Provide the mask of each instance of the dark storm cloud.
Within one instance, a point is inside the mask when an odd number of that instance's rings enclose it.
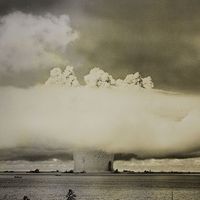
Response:
[[[5,14],[14,10],[18,10],[35,13],[43,13],[50,12],[56,14],[68,14],[71,18],[73,27],[80,32],[80,38],[75,44],[67,53],[67,58],[76,66],[81,67],[80,77],[87,72],[91,67],[96,66],[101,67],[112,74],[116,77],[123,77],[125,74],[140,71],[143,75],[149,74],[154,78],[155,85],[159,88],[189,90],[198,91],[200,88],[200,67],[199,69],[200,61],[200,25],[200,12],[199,14],[200,2],[197,0],[162,0],[158,1],[154,0],[112,0],[108,1],[102,0],[97,0],[93,1],[89,0],[60,0],[56,1],[52,0],[0,0],[0,13]],[[33,73],[29,73],[27,80],[22,80],[19,72],[14,79],[12,76],[2,76],[0,83],[3,85],[11,84],[20,85],[32,85],[36,81],[44,81],[40,78],[46,76],[47,71],[43,71],[42,74],[37,70]]]
[[[39,161],[44,161],[48,160],[57,159],[63,161],[68,161],[73,160],[73,157],[71,153],[69,153],[64,149],[59,149],[55,150],[49,149],[43,149],[39,148],[39,149],[24,147],[20,147],[22,148],[14,148],[1,149],[0,152],[0,161],[16,161],[21,160],[34,162]],[[200,153],[198,150],[197,152],[193,152],[184,154],[185,153],[178,155],[170,155],[154,157],[150,156],[142,157],[132,153],[127,154],[123,153],[119,153],[115,154],[114,159],[116,161],[122,160],[124,161],[128,161],[132,159],[139,160],[144,160],[153,159],[157,160],[162,159],[181,159],[196,158],[200,157]]]
[[[199,45],[193,39],[198,38],[200,33],[199,26],[199,14],[196,8],[200,6],[199,2],[195,1],[190,2],[184,1],[175,1],[175,4],[171,1],[125,1],[115,4],[111,1],[105,5],[97,6],[94,12],[90,12],[92,9],[87,12],[89,22],[87,27],[83,22],[82,40],[76,43],[76,49],[83,58],[85,62],[85,66],[101,66],[106,70],[118,77],[122,76],[128,73],[139,71],[143,74],[151,74],[157,87],[170,89],[174,88],[185,89],[199,89],[200,82],[197,80],[200,74],[199,65]]]
[[[154,156],[143,156],[132,153],[119,153],[115,154],[114,158],[115,160],[116,161],[121,160],[128,161],[132,159],[141,160],[156,159],[154,160],[163,159],[182,159],[195,158],[199,158],[200,156],[200,151],[197,149],[196,151],[188,152],[184,152],[186,153],[182,152],[181,154],[176,154],[174,153],[168,154],[164,156],[158,156],[160,155]]]
[[[30,11],[35,12],[40,12],[46,10],[46,11],[50,8],[56,3],[54,2],[59,3],[63,1],[61,0],[56,0],[58,1],[50,0],[1,0],[0,3],[0,11],[1,15],[6,14],[10,12],[18,10],[30,12]]]
[[[58,150],[53,149],[55,150],[50,149],[38,148],[23,147],[19,148],[13,148],[1,149],[0,152],[0,161],[14,161],[18,160],[33,161],[42,161],[54,159],[54,158],[65,161],[72,160],[72,154],[69,153],[64,150],[56,149]]]

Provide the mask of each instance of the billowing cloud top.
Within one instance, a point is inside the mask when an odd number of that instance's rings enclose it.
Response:
[[[107,88],[113,86],[115,86],[115,81],[112,76],[102,70],[98,68],[93,68],[88,75],[85,76],[84,79],[87,85],[91,87],[98,87]]]
[[[67,66],[65,70],[64,69],[64,73],[60,68],[55,68],[51,70],[49,79],[47,80],[45,84],[48,85],[53,85],[69,87],[75,87],[79,85],[79,83],[75,75],[74,76],[73,67],[71,66]]]
[[[88,75],[85,76],[84,79],[87,85],[93,87],[107,88],[110,87],[127,87],[131,86],[134,87],[147,88],[149,89],[154,87],[151,77],[142,78],[138,71],[134,74],[128,74],[124,80],[119,79],[115,80],[112,76],[102,70],[98,68],[93,68]]]
[[[134,87],[141,88],[152,89],[154,86],[153,82],[150,76],[146,77],[147,78],[142,78],[139,72],[134,73],[136,74],[128,74],[124,80],[119,79],[115,80],[111,75],[99,68],[94,68],[92,69],[91,69],[88,75],[84,76],[84,79],[87,87],[100,88],[121,87]],[[49,79],[47,80],[45,84],[47,85],[68,86],[66,87],[73,86],[71,87],[78,86],[79,86],[79,83],[74,73],[73,68],[72,66],[67,66],[63,73],[60,68],[55,67],[51,70]]]

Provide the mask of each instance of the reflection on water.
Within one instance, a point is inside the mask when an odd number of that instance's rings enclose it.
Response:
[[[25,194],[32,200],[64,200],[69,188],[73,189],[77,196],[77,200],[105,200],[103,199],[110,200],[171,200],[172,190],[174,195],[174,200],[200,200],[200,176],[194,175],[187,176],[179,175],[168,176],[156,175],[147,176],[143,175],[137,176],[83,176],[65,176],[43,175],[22,175],[22,178],[13,178],[13,175],[0,175],[0,200],[21,200]]]

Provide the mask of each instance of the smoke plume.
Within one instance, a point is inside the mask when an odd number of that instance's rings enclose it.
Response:
[[[82,148],[96,149],[114,153],[127,153],[136,155],[138,157],[166,157],[175,155],[180,156],[182,155],[187,156],[200,150],[200,126],[199,122],[200,116],[199,96],[186,95],[167,92],[153,89],[147,90],[144,86],[146,83],[150,89],[153,85],[151,78],[143,79],[139,73],[132,75],[128,75],[121,83],[129,85],[126,87],[118,87],[117,81],[112,78],[112,76],[97,68],[90,71],[89,75],[85,75],[86,85],[79,85],[72,67],[68,66],[64,72],[58,68],[52,69],[50,76],[46,83],[46,86],[23,89],[8,87],[4,87],[0,88],[0,114],[1,118],[0,123],[0,149],[18,148],[22,147],[25,148],[64,149],[69,152]]]

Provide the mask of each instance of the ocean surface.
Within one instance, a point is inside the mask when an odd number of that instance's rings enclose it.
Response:
[[[64,200],[69,189],[73,189],[77,196],[76,200],[149,200],[172,200],[172,190],[173,192],[173,200],[200,200],[200,175],[114,175],[102,176],[94,175],[96,176],[80,175],[65,175],[61,176],[49,175],[39,175],[41,174],[33,175],[19,175],[23,178],[14,178],[14,175],[5,175],[0,175],[0,200],[22,200],[23,196],[26,195],[32,200]]]

